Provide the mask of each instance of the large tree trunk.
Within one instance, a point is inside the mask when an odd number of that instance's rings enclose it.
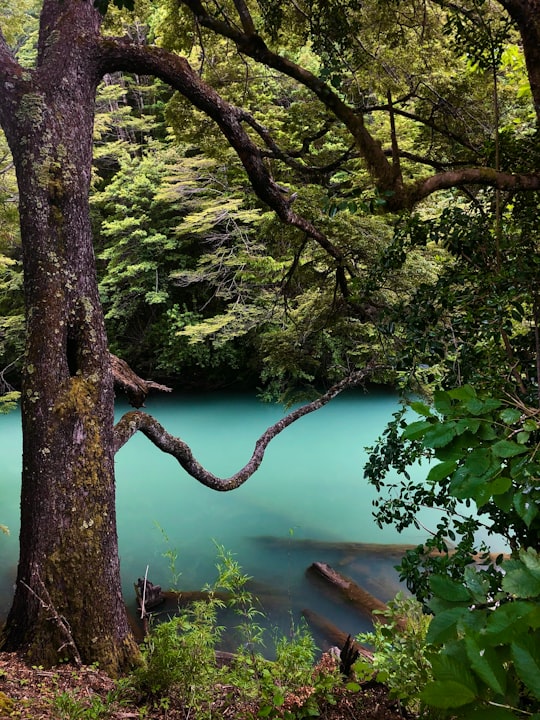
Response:
[[[23,444],[20,556],[14,601],[6,624],[4,648],[25,649],[29,657],[42,664],[69,657],[87,663],[97,661],[104,668],[114,673],[133,660],[137,652],[128,624],[121,592],[116,531],[113,450],[113,385],[101,306],[99,301],[91,234],[88,200],[91,170],[94,99],[98,78],[81,32],[97,33],[99,20],[90,2],[47,4],[42,23],[38,68],[33,78],[21,85],[10,114],[12,122],[4,122],[16,165],[21,199],[20,208],[25,281],[27,339],[22,398]],[[65,44],[66,32],[79,34],[79,43]],[[54,42],[55,29],[62,28],[64,46]],[[55,54],[55,64],[46,61]]]
[[[518,27],[520,33],[527,69],[538,126],[540,126],[540,0],[499,0],[500,4],[506,9]]]

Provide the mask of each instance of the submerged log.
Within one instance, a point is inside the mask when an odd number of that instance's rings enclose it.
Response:
[[[385,616],[378,614],[372,614],[376,611],[380,613],[388,611],[388,606],[365,590],[357,585],[354,581],[335,570],[331,566],[326,563],[318,562],[314,562],[309,569],[322,579],[343,598],[365,615],[369,616],[374,621],[381,622],[385,622]]]
[[[509,553],[497,552],[479,553],[481,552],[470,555],[471,563],[478,565],[483,565],[487,562],[495,564],[498,559],[506,560],[511,557]],[[455,554],[455,550],[449,548],[448,552],[442,551],[435,549],[431,549],[428,554],[430,557],[439,557],[447,554],[451,556]]]
[[[350,639],[350,634],[345,632],[340,629],[325,617],[309,609],[303,609],[302,614],[305,618],[311,627],[324,637],[330,646],[336,646],[343,649],[347,644],[349,638],[349,650],[357,651],[360,655],[371,662],[373,658],[373,653],[367,648],[354,640]]]
[[[299,549],[340,552],[344,553],[350,556],[363,555],[372,555],[383,556],[391,558],[400,557],[404,555],[406,551],[415,549],[416,545],[408,544],[396,544],[364,543],[340,541],[324,541],[307,538],[297,538],[269,536],[258,536],[253,539],[269,547],[282,547],[288,550],[292,548]]]
[[[144,605],[146,610],[165,604],[167,610],[183,608],[196,601],[203,601],[208,602],[212,599],[217,599],[223,602],[227,602],[231,597],[230,593],[208,591],[162,590],[160,586],[154,585],[146,580],[147,587],[146,592],[146,601]],[[144,581],[139,578],[138,583],[134,585],[136,593],[137,604],[142,608],[143,589]]]
[[[253,539],[270,547],[282,547],[288,550],[292,548],[302,550],[309,549],[344,553],[345,558],[337,562],[341,564],[347,564],[353,561],[358,556],[382,556],[390,559],[403,557],[409,551],[415,550],[419,545],[395,543],[391,544],[373,543],[364,543],[340,541],[324,541],[307,538],[297,538],[269,536],[258,536]],[[478,553],[471,556],[471,563],[480,564],[485,563],[485,554]],[[494,562],[500,555],[505,559],[510,557],[508,553],[494,552],[488,554],[490,562]],[[433,549],[428,551],[428,554],[434,556],[446,554],[445,552]],[[449,555],[454,554],[455,550],[450,545],[447,551]]]

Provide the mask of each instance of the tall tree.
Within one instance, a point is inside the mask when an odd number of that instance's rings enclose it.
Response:
[[[22,394],[23,451],[20,556],[15,595],[4,633],[4,648],[24,648],[36,662],[49,663],[70,654],[76,661],[97,662],[113,673],[135,660],[138,652],[129,629],[120,588],[114,501],[114,453],[139,429],[163,451],[173,454],[192,477],[219,491],[236,488],[258,468],[268,441],[296,418],[320,406],[349,383],[365,377],[367,370],[343,381],[322,398],[283,419],[262,436],[248,465],[226,481],[213,476],[199,465],[183,442],[169,435],[152,417],[134,410],[113,425],[114,379],[127,390],[133,404],[140,407],[150,386],[109,354],[96,278],[88,199],[91,175],[93,119],[97,84],[104,75],[122,71],[155,76],[171,86],[215,123],[237,153],[256,193],[281,219],[318,243],[330,258],[339,291],[347,298],[353,270],[344,252],[309,219],[292,210],[293,197],[274,181],[257,137],[272,147],[267,131],[247,111],[226,101],[195,72],[184,57],[145,42],[143,37],[113,37],[102,34],[102,15],[89,0],[43,0],[35,67],[23,67],[0,32],[0,122],[9,143],[18,178],[27,334]],[[199,22],[231,38],[242,52],[302,83],[349,132],[392,210],[408,207],[436,190],[475,182],[513,190],[540,188],[539,172],[512,173],[494,168],[451,168],[406,185],[395,140],[389,157],[378,140],[370,134],[362,106],[355,109],[317,75],[271,50],[256,30],[246,2],[235,0],[222,18],[213,18],[201,2],[186,2]],[[534,40],[539,31],[533,0],[506,2],[523,36],[533,97],[540,100],[540,80]],[[391,99],[385,109],[393,117]],[[332,9],[343,12],[343,2]],[[260,3],[267,8],[280,3]]]

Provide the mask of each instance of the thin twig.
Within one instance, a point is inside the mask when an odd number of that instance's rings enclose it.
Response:
[[[78,667],[82,666],[82,660],[74,639],[68,622],[65,617],[61,616],[56,609],[53,604],[49,594],[44,584],[39,575],[37,575],[37,579],[40,585],[46,601],[35,592],[25,581],[21,580],[21,584],[38,600],[42,608],[52,613],[52,617],[50,619],[55,621],[61,632],[66,637],[66,642],[56,651],[59,652],[66,647],[70,647],[72,652],[75,663]]]

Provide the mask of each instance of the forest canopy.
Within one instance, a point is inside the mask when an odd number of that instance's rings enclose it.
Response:
[[[216,387],[236,380],[265,387],[268,396],[336,381],[351,369],[374,359],[393,368],[379,379],[422,386],[453,372],[466,379],[481,371],[470,353],[497,367],[502,354],[527,352],[489,339],[512,313],[523,318],[505,331],[519,347],[526,341],[524,299],[518,292],[501,306],[502,316],[484,325],[460,273],[484,276],[485,288],[470,290],[486,304],[486,291],[498,298],[516,278],[493,281],[509,255],[520,254],[513,276],[535,275],[529,261],[536,254],[524,234],[525,215],[535,215],[537,194],[515,196],[519,188],[537,183],[536,113],[521,40],[515,22],[500,4],[475,1],[461,7],[439,3],[231,3],[215,11],[198,3],[139,3],[128,13],[110,5],[104,31],[142,43],[151,42],[186,55],[202,79],[247,113],[244,121],[285,206],[312,224],[324,239],[281,222],[256,195],[233,148],[221,141],[219,127],[181,95],[149,76],[119,72],[105,75],[97,96],[92,213],[101,292],[112,349],[141,372],[168,379],[182,387]],[[2,188],[2,347],[5,367],[20,367],[22,302],[13,169],[6,154]],[[32,58],[37,8],[28,3],[10,14],[8,37],[24,60]]]

